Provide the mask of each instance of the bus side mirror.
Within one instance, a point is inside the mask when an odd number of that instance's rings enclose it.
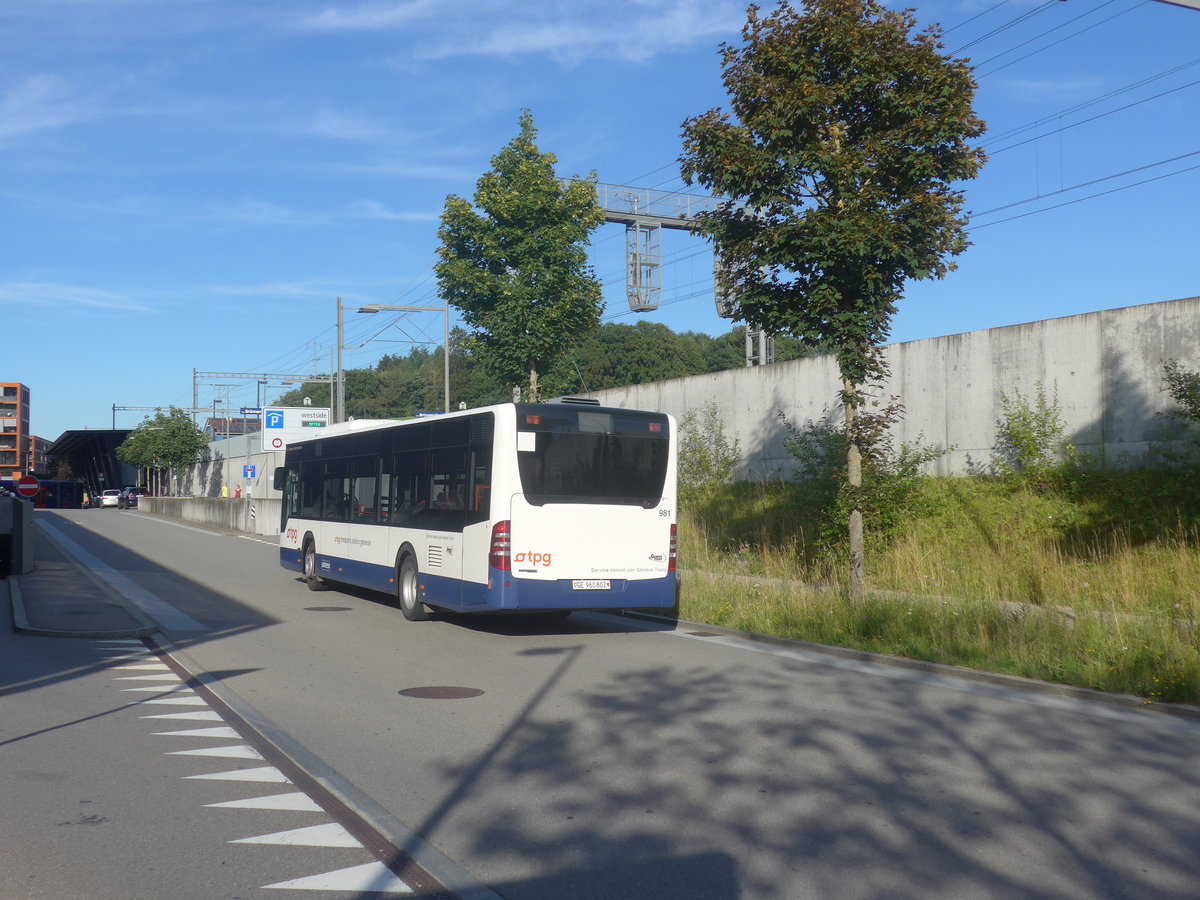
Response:
[[[287,475],[287,471],[286,467],[277,467],[274,471],[274,489],[277,491],[282,491],[286,488]]]

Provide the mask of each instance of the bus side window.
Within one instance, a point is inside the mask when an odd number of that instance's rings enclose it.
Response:
[[[445,448],[433,450],[429,483],[434,500],[433,508],[435,515],[433,527],[445,531],[461,531],[465,521],[467,482],[466,455],[465,448]]]
[[[321,462],[304,462],[301,468],[300,475],[300,515],[305,518],[318,519],[323,518],[322,512],[323,476]]]
[[[428,454],[426,450],[411,450],[393,454],[390,477],[390,507],[392,524],[417,528],[429,504],[427,489],[425,489],[425,476]]]

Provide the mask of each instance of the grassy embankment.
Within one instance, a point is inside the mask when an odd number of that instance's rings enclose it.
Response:
[[[681,618],[733,628],[1136,695],[1150,701],[1200,704],[1200,470],[1161,470],[1126,473],[1071,473],[1052,484],[986,477],[921,479],[891,534],[870,538],[868,554],[869,599],[861,605],[848,602],[841,581],[845,567],[829,547],[827,513],[807,503],[801,486],[732,484],[682,512],[680,530]]]

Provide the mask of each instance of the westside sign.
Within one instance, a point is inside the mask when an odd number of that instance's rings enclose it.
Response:
[[[311,434],[313,428],[323,428],[329,425],[331,411],[327,408],[301,407],[288,407],[284,408],[263,408],[262,451],[283,451],[288,443]]]

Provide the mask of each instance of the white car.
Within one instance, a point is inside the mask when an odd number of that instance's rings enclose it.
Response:
[[[102,508],[110,507],[117,508],[121,491],[113,488],[103,491],[99,499],[99,507]]]

